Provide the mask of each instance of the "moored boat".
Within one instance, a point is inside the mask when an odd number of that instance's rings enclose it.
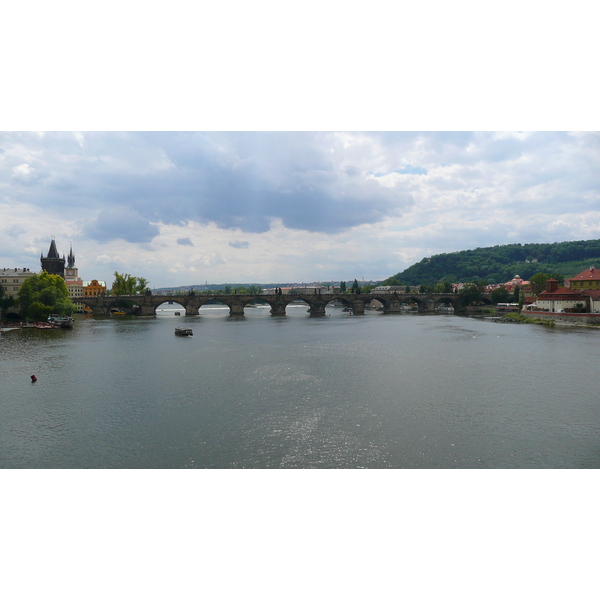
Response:
[[[64,328],[72,328],[75,320],[71,317],[63,316],[55,314],[51,314],[48,318],[48,323],[55,327]]]

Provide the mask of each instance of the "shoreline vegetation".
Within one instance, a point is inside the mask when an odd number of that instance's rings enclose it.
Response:
[[[556,324],[561,325],[564,323],[557,323],[557,319],[543,319],[541,318],[528,316],[521,313],[513,313],[509,314],[503,315],[501,317],[497,317],[496,321],[503,322],[523,324],[539,324],[547,326],[553,328]],[[580,324],[585,326],[587,324]]]
[[[541,324],[552,328],[556,326],[563,327],[579,327],[597,329],[600,327],[600,323],[591,323],[567,321],[559,318],[555,319],[546,319],[524,315],[523,313],[513,313],[494,318],[496,322],[514,323],[521,324]]]

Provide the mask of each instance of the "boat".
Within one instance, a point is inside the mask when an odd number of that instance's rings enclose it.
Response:
[[[114,315],[123,316],[121,315],[126,315],[126,312],[122,311],[112,311],[111,314]]]
[[[181,336],[184,337],[193,336],[193,333],[192,329],[188,328],[176,327],[175,330],[175,335]]]
[[[60,328],[72,328],[75,320],[71,317],[63,316],[55,314],[51,314],[48,318],[48,323],[55,327]]]

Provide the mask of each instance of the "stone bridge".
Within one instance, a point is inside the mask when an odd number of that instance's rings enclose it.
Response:
[[[438,305],[452,305],[457,312],[466,310],[460,302],[459,294],[437,293],[416,294],[398,293],[337,293],[307,294],[303,293],[281,294],[192,294],[181,295],[156,295],[152,294],[128,296],[100,295],[96,297],[77,298],[77,301],[85,304],[91,308],[93,315],[98,316],[110,314],[112,308],[117,308],[125,299],[133,304],[132,314],[143,316],[154,316],[158,307],[165,303],[178,303],[184,307],[186,316],[197,315],[200,308],[209,301],[221,303],[229,307],[231,316],[242,316],[246,305],[256,301],[270,305],[272,316],[285,316],[287,305],[295,301],[304,301],[309,307],[310,316],[324,316],[326,307],[330,302],[337,301],[351,309],[355,315],[364,314],[366,307],[374,300],[380,301],[385,314],[399,313],[410,304],[416,304],[420,313],[434,312]]]

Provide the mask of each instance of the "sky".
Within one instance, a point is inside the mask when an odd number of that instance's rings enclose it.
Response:
[[[0,133],[0,267],[40,269],[40,253],[47,253],[53,235],[60,253],[67,255],[72,245],[81,278],[113,281],[115,271],[146,278],[152,287],[237,282],[265,283],[384,279],[433,254],[504,244],[594,239],[600,237],[600,135],[596,132],[464,132],[253,131],[9,132]]]

